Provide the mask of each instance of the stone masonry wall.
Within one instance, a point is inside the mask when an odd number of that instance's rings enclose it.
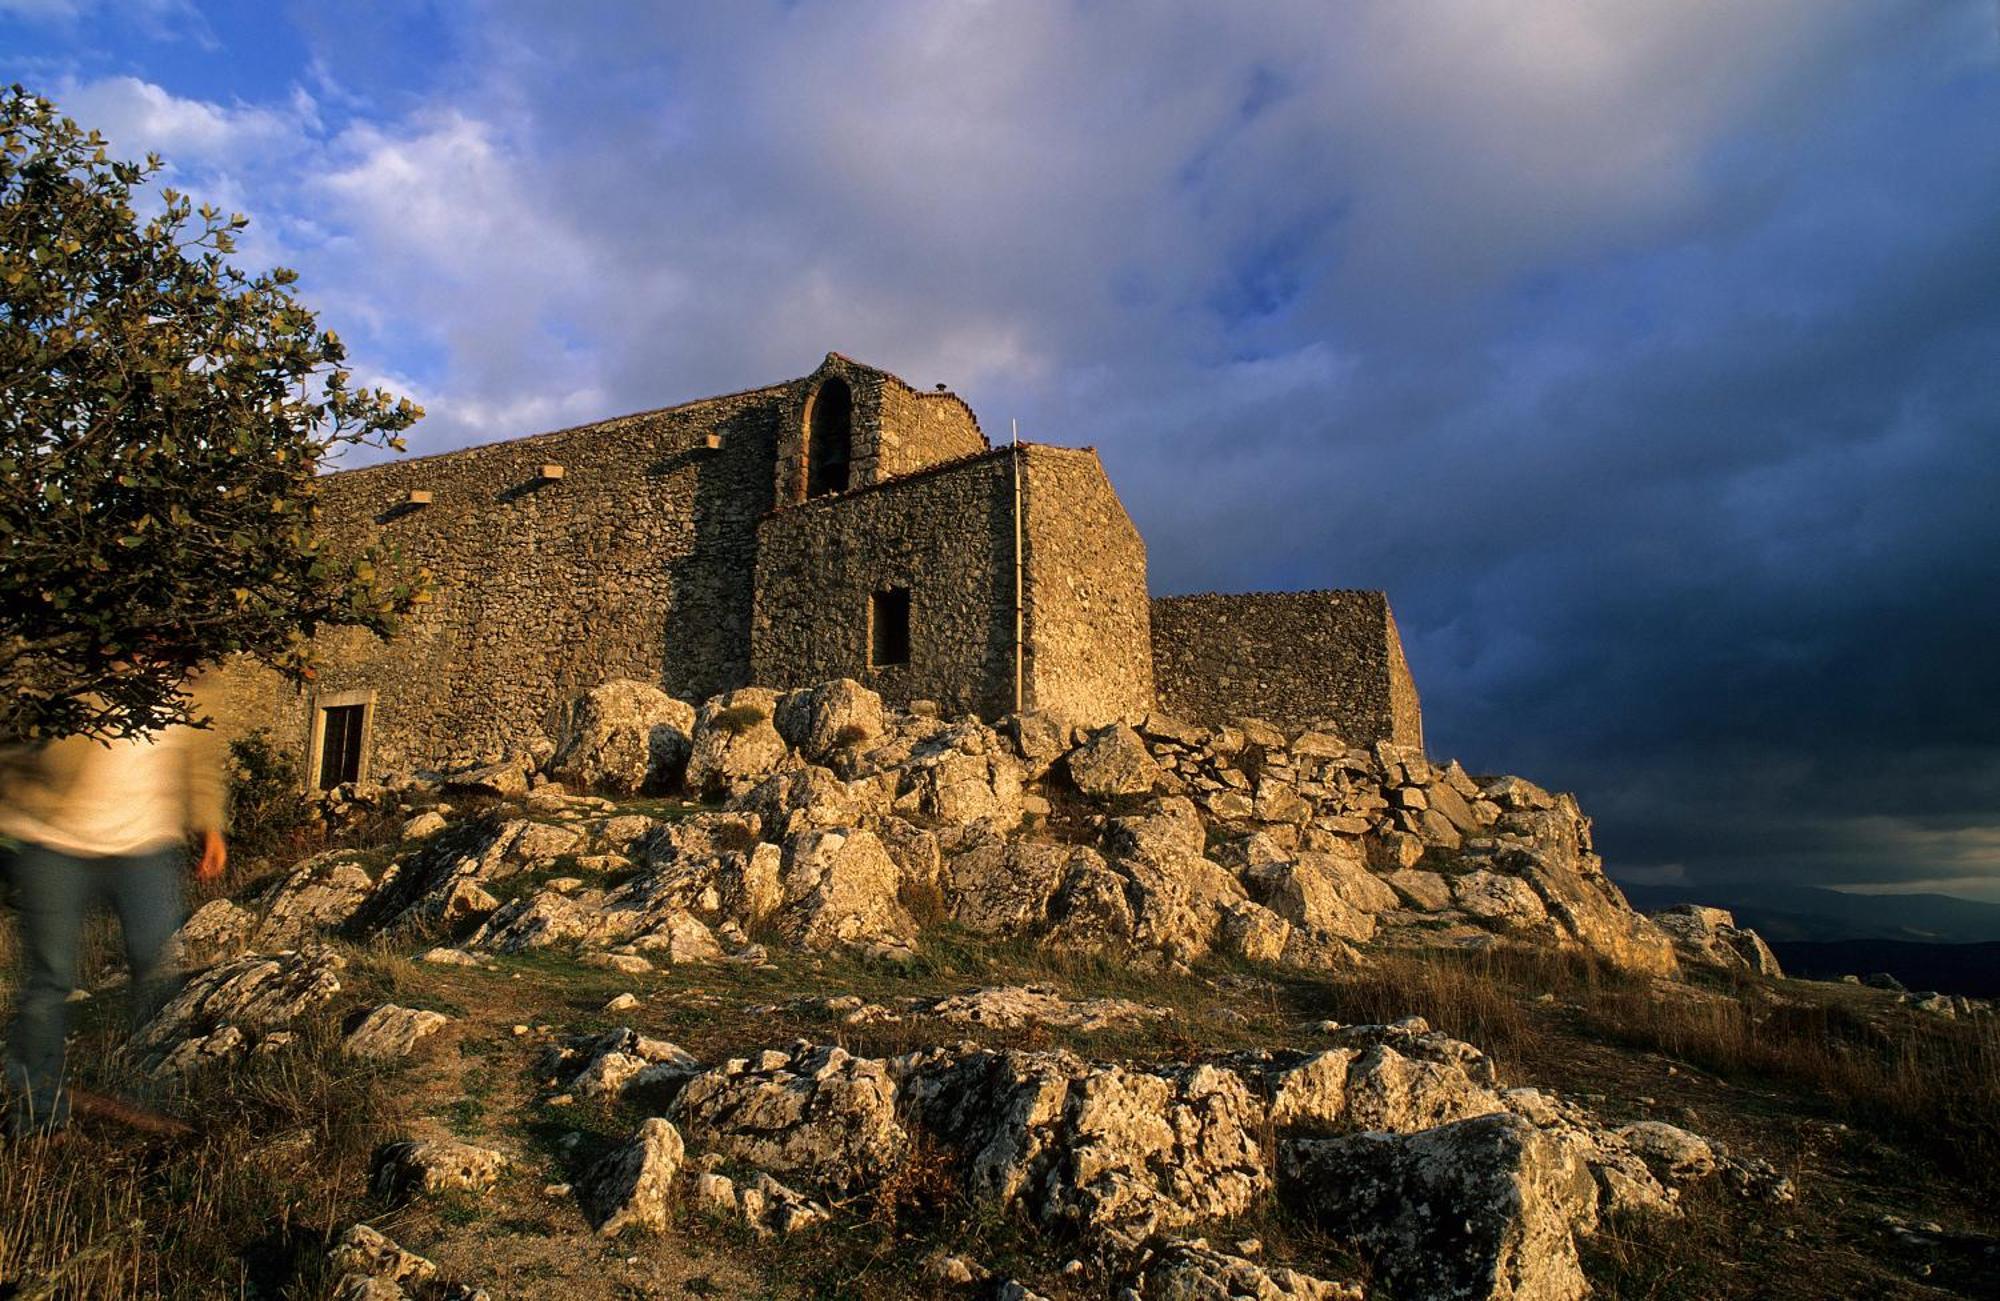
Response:
[[[1094,450],[1025,445],[1022,449],[1027,572],[1027,703],[1060,712],[1077,724],[1093,724],[1124,718],[1136,721],[1153,707],[1154,688],[1145,544],[1121,505]]]
[[[529,438],[339,473],[325,481],[322,527],[334,540],[381,535],[434,573],[436,594],[388,644],[361,630],[337,630],[321,638],[321,673],[308,694],[295,693],[261,670],[230,668],[226,722],[233,732],[266,718],[280,741],[306,747],[313,698],[373,690],[371,766],[377,770],[426,766],[480,754],[551,729],[561,708],[581,690],[612,675],[659,681],[670,693],[697,698],[747,682],[756,524],[772,504],[775,443],[797,385],[781,385]],[[563,465],[562,479],[539,480],[543,463]],[[429,505],[405,505],[413,488],[433,494]]]
[[[776,511],[759,525],[751,667],[757,685],[784,688],[851,676],[899,705],[917,699],[933,699],[948,711],[997,716],[1012,709],[1012,520],[1009,475],[1004,452],[995,452],[839,496],[818,499]],[[897,586],[910,591],[911,656],[907,665],[870,666],[870,594]]]
[[[806,432],[811,402],[825,380],[837,377],[847,384],[853,398],[850,489],[858,489],[988,450],[988,444],[967,404],[950,393],[920,393],[893,375],[831,352],[813,374],[794,386],[793,398],[783,417],[777,445],[778,469],[777,501],[788,504],[806,500]]]
[[[1383,740],[1420,747],[1422,743],[1420,706],[1385,594],[1369,590],[1163,597],[1152,602],[1154,680],[1162,710],[1209,726],[1242,716],[1258,717],[1288,727],[1325,724],[1353,745]]]

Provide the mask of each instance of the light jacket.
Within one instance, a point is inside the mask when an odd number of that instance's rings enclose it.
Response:
[[[224,828],[227,790],[222,740],[215,730],[178,726],[148,735],[104,742],[84,735],[0,750],[0,837],[37,844],[63,853],[89,857],[133,855],[180,843],[187,835]],[[205,715],[203,683],[198,680],[189,687],[195,718]]]

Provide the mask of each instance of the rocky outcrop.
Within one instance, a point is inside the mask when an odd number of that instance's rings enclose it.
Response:
[[[1694,965],[1745,972],[1774,979],[1784,976],[1778,960],[1763,938],[1754,930],[1738,926],[1732,913],[1724,909],[1687,904],[1651,914],[1651,920],[1669,934],[1682,960]]]
[[[492,1188],[509,1162],[505,1155],[497,1151],[452,1139],[394,1142],[375,1154],[373,1185],[378,1194],[393,1200],[415,1195],[448,1192],[483,1193]]]
[[[909,1152],[910,1136],[897,1115],[895,1083],[883,1061],[851,1057],[844,1049],[800,1044],[789,1052],[768,1051],[694,1076],[681,1091],[670,1114],[690,1138],[703,1148],[768,1171],[801,1177],[837,1193],[873,1184],[897,1167]]]
[[[406,1057],[415,1052],[420,1042],[450,1022],[450,1018],[434,1011],[407,1008],[392,1004],[383,1004],[365,1013],[343,1038],[344,1050],[357,1057],[386,1061]]]
[[[599,791],[618,797],[671,789],[681,782],[692,751],[696,717],[693,707],[670,696],[653,684],[620,678],[600,684],[581,695],[570,708],[548,768],[550,776],[574,791]]]
[[[688,790],[699,797],[743,793],[786,763],[791,751],[773,723],[779,693],[763,688],[743,688],[705,701],[696,715],[691,752],[685,778]]]
[[[158,1075],[178,1073],[210,1062],[236,1059],[256,1046],[280,1040],[285,1028],[340,994],[345,959],[327,950],[299,950],[270,955],[250,955],[223,962],[198,973],[134,1035],[133,1048],[145,1068]]]
[[[1292,1140],[1280,1145],[1280,1170],[1286,1198],[1311,1222],[1368,1250],[1375,1258],[1376,1278],[1391,1297],[1552,1301],[1582,1297],[1589,1291],[1576,1255],[1575,1231],[1596,1223],[1596,1191],[1589,1171],[1576,1154],[1511,1113],[1466,1120],[1411,1135],[1363,1133],[1341,1138]]]
[[[1360,1284],[1330,1282],[1282,1265],[1268,1266],[1257,1261],[1211,1249],[1204,1239],[1168,1242],[1148,1255],[1138,1270],[1134,1291],[1148,1301],[1363,1301],[1366,1291]]]
[[[1067,774],[1077,790],[1087,796],[1105,798],[1139,796],[1151,793],[1160,781],[1161,771],[1137,734],[1125,724],[1115,724],[1095,732],[1067,756]]]
[[[666,1231],[678,1175],[686,1153],[680,1133],[668,1121],[657,1117],[646,1119],[635,1134],[592,1166],[578,1188],[583,1204],[599,1235],[612,1237],[630,1227],[654,1234]]]

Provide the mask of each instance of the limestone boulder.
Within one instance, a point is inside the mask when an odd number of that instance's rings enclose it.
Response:
[[[1567,1301],[1589,1294],[1576,1251],[1575,1232],[1595,1227],[1596,1184],[1580,1157],[1518,1116],[1500,1112],[1408,1135],[1364,1133],[1338,1138],[1294,1139],[1279,1144],[1279,1193],[1312,1223],[1372,1254],[1375,1280],[1390,1296],[1436,1298],[1442,1301]]]
[[[450,1018],[438,1012],[404,1007],[393,1004],[383,1004],[368,1011],[343,1038],[343,1048],[349,1055],[369,1060],[386,1061],[407,1057],[416,1051],[421,1042],[450,1022]]]
[[[401,1284],[421,1284],[437,1278],[438,1270],[432,1261],[402,1248],[387,1236],[366,1225],[357,1224],[347,1229],[329,1253],[329,1263],[344,1289],[352,1279],[358,1282],[375,1281],[395,1290],[392,1295],[401,1296]]]
[[[1047,939],[1054,946],[1086,952],[1127,949],[1134,941],[1137,925],[1127,888],[1129,881],[1093,850],[1079,846],[1069,856],[1062,881],[1049,903]]]
[[[975,933],[986,935],[1012,935],[1038,931],[1048,923],[1054,898],[1070,872],[1072,863],[1083,856],[1096,857],[1091,851],[1047,843],[988,839],[951,857],[946,863],[942,880],[946,905],[953,919]]]
[[[899,900],[900,871],[878,838],[868,830],[830,830],[799,833],[786,843],[778,875],[780,900],[774,920],[787,939],[804,947],[823,950],[841,946],[906,945],[915,939],[918,926]]]
[[[1024,780],[1040,781],[1071,748],[1072,723],[1057,711],[1042,709],[1014,715],[1002,723],[1002,730],[1014,741],[1015,753],[1021,762]]]
[[[1774,979],[1783,977],[1781,965],[1769,946],[1755,930],[1738,926],[1732,913],[1724,909],[1687,904],[1651,914],[1651,920],[1669,935],[1680,958],[1693,965],[1746,972]]]
[[[667,790],[679,785],[692,751],[696,717],[693,707],[673,697],[654,684],[630,679],[614,679],[587,690],[571,704],[548,767],[549,775],[572,791],[597,791],[621,797]]]
[[[392,1200],[415,1195],[457,1191],[481,1194],[491,1189],[509,1162],[506,1156],[498,1151],[454,1139],[398,1142],[385,1147],[375,1156],[372,1179],[376,1193]]]
[[[444,779],[441,789],[448,798],[520,799],[530,790],[529,774],[534,762],[524,756],[511,755],[500,760],[455,772]]]
[[[650,1116],[625,1143],[605,1155],[587,1171],[579,1185],[580,1198],[598,1234],[611,1238],[629,1227],[656,1234],[667,1230],[678,1173],[686,1155],[681,1133],[666,1119]]]
[[[1449,877],[1453,906],[1467,916],[1498,930],[1511,933],[1528,932],[1548,925],[1548,911],[1541,898],[1527,882],[1518,877],[1482,870]]]
[[[694,1202],[723,1217],[740,1222],[758,1237],[784,1236],[823,1223],[832,1218],[830,1210],[760,1170],[741,1180],[708,1171],[697,1175],[691,1188]]]
[[[897,1113],[897,1084],[882,1060],[851,1057],[843,1048],[798,1043],[790,1052],[769,1051],[698,1074],[688,1081],[672,1106],[672,1119],[703,1149],[782,1175],[796,1175],[837,1193],[874,1185],[903,1163],[912,1142]]]
[[[1246,869],[1242,878],[1255,900],[1297,928],[1354,942],[1364,942],[1372,938],[1376,930],[1373,915],[1349,905],[1317,860],[1262,863]]]
[[[790,751],[773,723],[779,693],[764,688],[743,688],[707,700],[697,712],[685,783],[690,793],[700,797],[737,794],[747,790],[786,764]]]
[[[1159,786],[1163,773],[1136,732],[1122,722],[1097,730],[1081,745],[1067,755],[1065,762],[1068,775],[1078,790],[1087,797],[1106,799],[1140,796],[1151,793]]]
[[[1282,1265],[1269,1264],[1211,1249],[1204,1239],[1170,1241],[1149,1255],[1140,1269],[1133,1292],[1149,1301],[1363,1301],[1367,1293],[1359,1283],[1334,1283]]]
[[[1019,1207],[1039,1224],[1063,1224],[1130,1246],[1161,1230],[1241,1214],[1270,1187],[1260,1135],[1264,1109],[1238,1074],[1210,1064],[1142,1069],[1086,1063],[1068,1053],[975,1050],[934,1054],[905,1066],[904,1094],[911,1116],[959,1153],[968,1189],[982,1199]]]
[[[1291,938],[1293,927],[1289,922],[1262,905],[1247,900],[1224,907],[1216,945],[1224,952],[1250,961],[1274,963],[1281,959]]]
[[[239,953],[246,948],[257,920],[256,914],[227,899],[214,899],[195,911],[177,932],[174,940],[179,965],[186,967],[204,966]]]
[[[562,1091],[588,1097],[614,1099],[641,1092],[669,1093],[703,1069],[699,1061],[676,1044],[622,1027],[601,1033],[572,1036],[549,1050],[541,1060],[544,1074],[561,1082]]]
[[[779,706],[775,720],[782,738],[811,763],[824,763],[842,748],[864,746],[882,736],[886,729],[881,696],[852,679],[841,678],[787,696]]]
[[[146,1069],[157,1075],[175,1074],[212,1061],[233,1059],[248,1051],[260,1038],[282,1031],[338,996],[346,960],[333,951],[313,949],[266,955],[253,954],[226,961],[199,972],[136,1033],[132,1042]]]
[[[299,864],[254,900],[251,907],[259,916],[248,938],[248,947],[263,953],[292,948],[318,935],[341,928],[362,908],[374,888],[374,881],[356,861],[352,851],[336,850],[318,854]]]

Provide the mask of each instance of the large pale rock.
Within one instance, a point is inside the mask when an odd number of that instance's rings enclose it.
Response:
[[[256,924],[256,914],[227,899],[215,899],[196,910],[175,936],[179,965],[186,967],[204,966],[241,952],[248,944],[250,935]]]
[[[1130,727],[1120,723],[1103,728],[1091,734],[1085,743],[1069,753],[1066,760],[1068,774],[1078,790],[1087,796],[1098,798],[1130,797],[1150,793],[1157,787],[1163,774],[1139,737]]]
[[[680,782],[692,750],[696,710],[652,684],[630,679],[613,679],[588,690],[571,705],[548,768],[551,776],[572,791],[602,791],[616,797],[669,789]]]
[[[742,688],[708,700],[697,713],[686,781],[689,791],[699,796],[740,793],[785,765],[790,751],[772,722],[779,695],[765,688]]]
[[[1071,747],[1072,726],[1069,720],[1055,711],[1043,709],[1015,715],[1001,725],[1014,741],[1017,754],[1021,761],[1025,779],[1040,781]]]
[[[248,955],[215,965],[197,974],[135,1034],[133,1044],[148,1068],[157,1074],[173,1074],[210,1061],[232,1058],[247,1050],[258,1036],[285,1027],[327,1003],[341,991],[340,974],[347,964],[338,954],[324,950],[300,950],[271,955]]]
[[[1552,797],[1533,788],[1551,807],[1534,807],[1537,795],[1509,787],[1512,809],[1499,824],[1505,847],[1495,858],[1496,869],[1524,880],[1540,898],[1564,942],[1593,952],[1622,968],[1653,975],[1673,975],[1679,970],[1672,940],[1661,928],[1634,910],[1614,883],[1604,874],[1601,861],[1589,848],[1589,825],[1570,796]]]
[[[1316,861],[1305,861],[1262,863],[1247,869],[1242,878],[1258,902],[1297,928],[1350,941],[1365,942],[1376,933],[1373,915],[1355,908],[1344,899],[1332,879]]]
[[[917,924],[898,900],[899,870],[877,837],[870,831],[808,831],[788,841],[778,876],[782,902],[774,919],[787,938],[804,947],[821,950],[848,945],[908,944],[916,936]]]
[[[672,1117],[700,1147],[769,1171],[801,1176],[836,1192],[873,1185],[901,1164],[910,1152],[910,1136],[897,1117],[896,1083],[881,1060],[854,1058],[841,1048],[800,1043],[789,1053],[769,1051],[751,1059],[736,1059],[690,1079],[674,1103]]]
[[[377,1152],[374,1164],[373,1183],[378,1194],[394,1199],[412,1195],[459,1191],[481,1194],[491,1189],[509,1162],[502,1152],[455,1140],[445,1139],[394,1143]]]
[[[1496,929],[1509,932],[1526,932],[1548,925],[1548,910],[1532,887],[1521,878],[1490,871],[1475,871],[1449,878],[1453,905],[1464,914]]]
[[[352,1056],[381,1061],[403,1058],[415,1052],[420,1042],[450,1022],[450,1018],[438,1012],[404,1007],[393,1004],[383,1004],[369,1011],[344,1037],[343,1048]]]
[[[843,747],[864,745],[882,736],[885,727],[881,696],[857,682],[843,677],[786,697],[775,719],[785,740],[811,762],[823,762]]]
[[[1784,975],[1775,955],[1757,931],[1737,925],[1732,913],[1724,909],[1687,904],[1651,914],[1651,920],[1669,934],[1681,959],[1697,965],[1743,971],[1775,979]]]
[[[580,1184],[580,1197],[599,1234],[611,1237],[632,1226],[654,1234],[667,1230],[675,1180],[686,1154],[679,1130],[666,1120],[653,1116],[643,1121],[637,1132],[620,1147],[607,1154],[588,1171]]]
[[[367,900],[375,885],[368,872],[355,862],[353,851],[335,850],[319,854],[299,864],[255,900],[251,906],[260,916],[248,937],[248,947],[263,953],[294,947],[323,932],[332,931],[347,923]]]
[[[767,778],[730,804],[732,808],[756,813],[767,832],[774,839],[816,828],[857,827],[874,823],[888,813],[891,792],[879,778],[845,782],[828,769],[815,765],[784,770]]]
[[[1039,930],[1048,920],[1052,901],[1075,859],[1092,851],[1038,842],[987,839],[947,860],[943,880],[947,906],[954,920],[980,935],[1013,935]]]
[[[361,1279],[373,1279],[391,1286],[407,1283],[421,1283],[435,1278],[438,1271],[433,1261],[402,1248],[387,1236],[366,1225],[356,1224],[347,1230],[329,1254],[329,1262],[337,1275]]]
[[[896,787],[894,807],[898,814],[939,825],[941,830],[985,823],[1003,831],[1017,825],[1022,815],[1022,767],[1012,748],[999,734],[974,718],[953,724],[915,746],[909,757],[894,768]]]
[[[1045,1225],[1066,1224],[1131,1245],[1162,1229],[1244,1213],[1269,1186],[1260,1140],[1264,1110],[1238,1074],[1212,1065],[1139,1069],[1088,1064],[1067,1053],[977,1050],[960,1055],[941,1053],[909,1067],[904,1089],[911,1115],[961,1153],[968,1188],[978,1197],[1018,1206]]]
[[[563,1091],[588,1097],[617,1098],[653,1089],[671,1090],[703,1069],[697,1059],[672,1042],[640,1034],[623,1026],[600,1034],[573,1036],[545,1053],[542,1063],[544,1073],[561,1081]]]
[[[1589,1291],[1578,1261],[1573,1233],[1596,1223],[1596,1186],[1578,1154],[1546,1137],[1520,1116],[1502,1113],[1459,1122],[1411,1135],[1364,1133],[1342,1138],[1296,1139],[1279,1144],[1280,1192],[1315,1224],[1375,1255],[1375,1279],[1390,1296],[1458,1301],[1568,1301]]]
[[[983,988],[935,1000],[922,1007],[924,1014],[957,1024],[993,1029],[1019,1029],[1034,1025],[1052,1026],[1089,1032],[1165,1018],[1172,1015],[1171,1009],[1115,998],[1069,1000],[1050,986],[1003,986]]]

